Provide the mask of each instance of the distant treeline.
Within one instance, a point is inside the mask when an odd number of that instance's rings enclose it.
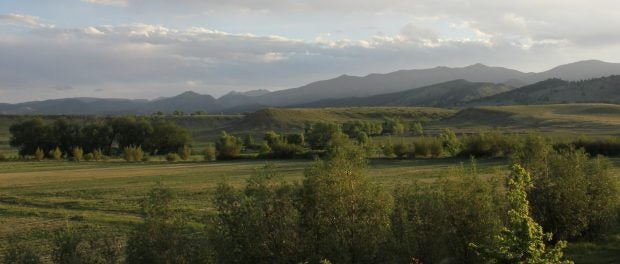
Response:
[[[433,135],[425,133],[422,122],[406,123],[398,119],[382,121],[353,121],[340,124],[331,122],[319,122],[307,125],[303,132],[280,134],[274,131],[268,131],[257,141],[252,134],[237,135],[223,131],[217,141],[209,144],[203,149],[205,160],[245,158],[251,157],[284,159],[295,158],[311,158],[329,153],[330,149],[341,146],[356,145],[363,147],[369,157],[399,158],[476,157],[494,157],[509,158],[523,151],[527,135],[505,134],[498,130],[493,130],[457,135],[453,130],[446,128]],[[47,123],[38,118],[17,123],[10,127],[11,136],[10,145],[19,149],[19,155],[39,157],[44,154],[52,157],[58,152],[71,157],[76,149],[88,153],[108,155],[125,155],[134,148],[137,153],[145,152],[151,155],[168,155],[167,159],[173,161],[178,159],[175,154],[186,157],[193,151],[187,147],[191,144],[190,132],[170,121],[140,117],[116,117],[79,123],[61,119]],[[557,149],[583,149],[591,155],[620,156],[620,138],[590,139],[581,137],[570,141],[553,143],[550,139],[545,139]],[[379,136],[388,138],[378,142],[372,140]],[[140,161],[134,158],[130,160]]]
[[[524,141],[525,149],[513,158],[510,176],[498,175],[490,178],[479,176],[475,165],[456,167],[435,183],[401,185],[390,191],[367,177],[365,150],[356,146],[334,147],[324,160],[318,160],[306,170],[302,183],[284,183],[269,165],[249,179],[244,189],[237,189],[227,185],[219,185],[213,198],[215,214],[202,217],[183,215],[172,190],[159,185],[152,189],[142,202],[142,221],[128,235],[127,240],[85,227],[79,228],[68,227],[59,230],[51,244],[51,260],[56,263],[305,263],[571,263],[563,260],[562,251],[567,241],[594,239],[617,224],[618,194],[614,180],[609,174],[609,162],[603,157],[591,158],[581,150],[556,150],[541,137],[529,136]],[[37,248],[16,242],[10,243],[4,258],[6,263],[39,263],[42,257]],[[505,179],[505,188],[499,187]]]
[[[242,157],[243,152],[259,152],[259,157],[270,158],[281,158],[311,157],[328,153],[330,149],[341,146],[356,145],[363,147],[369,157],[404,158],[470,157],[483,158],[508,158],[518,155],[525,151],[527,138],[533,135],[511,134],[505,134],[498,130],[481,131],[474,133],[458,135],[451,129],[444,129],[434,136],[426,134],[421,123],[414,123],[409,126],[397,120],[382,122],[352,122],[341,124],[321,122],[308,125],[304,132],[281,135],[274,131],[269,131],[265,133],[260,144],[256,143],[252,135],[240,137],[224,132],[215,145],[218,158],[227,159]],[[554,143],[550,138],[543,138],[547,143],[553,145],[554,149],[583,149],[590,155],[620,156],[620,138],[594,139],[581,137],[571,141]],[[385,136],[389,139],[377,143],[373,143],[373,136]],[[408,140],[404,135],[408,133],[416,136]]]
[[[166,154],[170,152],[176,152],[179,148],[191,143],[191,135],[187,130],[169,121],[153,119],[149,119],[142,117],[113,117],[100,120],[77,123],[62,118],[48,124],[39,118],[28,120],[12,125],[9,130],[11,134],[10,145],[19,149],[19,154],[23,156],[34,155],[39,150],[46,154],[52,152],[58,148],[64,154],[71,155],[77,147],[87,153],[100,152],[106,155],[119,154],[124,148],[132,146],[139,146],[145,151],[152,154]]]

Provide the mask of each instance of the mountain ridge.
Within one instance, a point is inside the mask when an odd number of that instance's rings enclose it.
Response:
[[[523,72],[503,67],[489,66],[479,63],[463,67],[449,67],[441,66],[425,69],[403,70],[386,73],[373,73],[363,76],[341,75],[335,78],[313,82],[300,87],[271,92],[264,90],[256,90],[248,92],[231,92],[218,98],[189,91],[170,97],[155,100],[83,97],[56,99],[9,104],[0,104],[0,114],[150,114],[158,111],[171,112],[176,110],[186,112],[202,111],[231,113],[252,111],[264,107],[282,107],[313,104],[317,102],[374,96],[413,90],[457,80],[463,80],[470,83],[485,83],[489,86],[520,88],[553,78],[561,78],[567,82],[620,74],[620,63],[610,63],[597,60],[586,60],[557,66],[542,72]],[[472,100],[481,103],[479,91],[472,88],[470,95],[462,95],[460,100],[453,99],[449,105],[458,105]],[[452,89],[468,90],[461,86]],[[484,96],[493,95],[485,92]],[[501,92],[508,90],[502,87]],[[442,98],[432,98],[437,101]]]

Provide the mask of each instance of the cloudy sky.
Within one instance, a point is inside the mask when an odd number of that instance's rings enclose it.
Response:
[[[187,90],[219,96],[231,90],[242,91],[256,89],[275,90],[300,86],[310,82],[346,74],[354,75],[439,66],[464,66],[476,63],[514,68],[524,71],[541,71],[560,64],[589,59],[620,62],[620,0],[523,0],[515,1],[493,0],[368,0],[163,0],[7,0],[0,3],[0,102],[14,102],[78,96],[139,98],[151,98],[174,95]]]

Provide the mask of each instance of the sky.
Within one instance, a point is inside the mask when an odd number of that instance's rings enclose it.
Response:
[[[402,69],[415,69],[439,66],[460,67],[478,63],[527,71],[543,71],[558,65],[587,59],[620,62],[620,0],[521,0],[517,1],[497,0],[370,0],[114,0],[1,0],[0,5],[0,102],[10,103],[68,97],[153,98],[175,95],[189,90],[218,97],[228,92],[261,89],[275,90],[298,87],[314,81],[336,77],[343,74],[363,76],[372,73],[385,73]]]

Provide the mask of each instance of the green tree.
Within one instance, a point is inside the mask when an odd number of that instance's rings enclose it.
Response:
[[[50,128],[46,126],[41,118],[35,118],[29,120],[11,125],[9,129],[11,135],[10,142],[10,146],[17,148],[19,151],[19,155],[23,156],[28,155],[33,155],[37,148],[41,148],[46,149],[47,147],[51,148],[49,140],[48,140],[51,133]]]
[[[152,131],[149,135],[143,146],[145,151],[153,155],[156,155],[173,152],[177,152],[181,148],[191,143],[191,136],[188,130],[170,121],[161,121],[152,123]],[[135,146],[140,144],[131,144]]]
[[[199,239],[191,235],[195,231],[190,228],[187,221],[176,209],[173,191],[159,184],[150,190],[146,197],[142,202],[142,212],[143,222],[131,233],[127,243],[126,252],[127,256],[126,261],[128,263],[144,264],[193,263],[204,263],[209,260],[202,257],[200,252],[202,243]]]
[[[366,174],[367,163],[363,150],[356,148],[338,148],[327,161],[318,161],[306,171],[301,193],[301,218],[303,229],[303,239],[306,244],[306,254],[312,264],[327,258],[335,263],[374,263],[381,262],[381,249],[386,245],[390,228],[390,215],[393,203],[392,196],[381,187],[373,183]]]
[[[595,236],[615,222],[617,214],[617,201],[618,197],[616,185],[609,172],[610,164],[606,158],[600,157],[592,159],[582,150],[570,150],[552,151],[546,157],[542,156],[540,160],[532,160],[533,164],[527,166],[532,167],[534,187],[530,189],[528,194],[530,198],[534,218],[547,230],[555,234],[555,239],[570,239],[585,236]]]
[[[62,154],[63,154],[59,147],[56,147],[51,153],[51,155],[54,160],[58,161],[62,158]]]
[[[383,153],[385,157],[390,158],[394,156],[395,154],[395,147],[393,142],[391,138],[389,138],[381,147]]]
[[[215,161],[216,159],[217,154],[215,146],[213,144],[209,144],[205,147],[204,152],[204,159],[207,161]]]
[[[213,237],[213,244],[216,248],[218,263],[302,263],[304,260],[301,255],[302,244],[300,239],[299,222],[299,211],[297,210],[296,197],[297,190],[295,186],[279,182],[278,177],[272,167],[269,165],[250,178],[244,190],[238,191],[229,185],[220,185],[217,189],[215,197],[215,205],[218,212]]]
[[[35,154],[35,159],[38,161],[42,161],[45,157],[45,153],[41,148],[37,148],[34,154]]]
[[[442,143],[444,149],[453,157],[457,156],[460,153],[462,145],[460,141],[452,129],[446,128],[440,133],[439,137]]]
[[[573,263],[570,261],[562,260],[563,256],[563,250],[566,246],[566,241],[559,241],[552,247],[547,246],[545,243],[551,241],[552,234],[543,232],[543,228],[530,216],[530,209],[526,190],[532,186],[531,178],[529,173],[519,165],[515,164],[512,169],[512,173],[508,181],[508,199],[510,208],[508,212],[508,221],[507,225],[497,237],[497,241],[495,246],[487,247],[479,247],[474,244],[471,245],[478,249],[481,254],[491,263],[517,263],[540,264],[563,263]]]
[[[72,154],[74,161],[79,162],[83,159],[83,156],[84,152],[81,147],[74,147],[72,151]]]
[[[394,154],[395,154],[397,158],[402,159],[406,157],[411,151],[410,150],[410,144],[405,143],[403,140],[400,140],[399,142],[395,144],[393,148],[394,150]]]
[[[242,141],[238,138],[229,134],[223,131],[219,139],[216,143],[216,147],[218,154],[217,158],[221,160],[232,159],[237,158],[240,154],[243,146]]]
[[[319,122],[312,125],[305,133],[305,137],[306,141],[312,149],[321,150],[326,150],[330,148],[330,144],[332,141],[332,137],[341,133],[341,129],[339,125],[334,123],[323,122]]]
[[[424,131],[423,126],[421,122],[415,122],[413,126],[413,129],[416,135],[418,136],[422,136],[424,135]]]
[[[409,262],[414,257],[425,263],[442,263],[450,259],[450,263],[481,263],[481,260],[469,245],[473,242],[482,244],[491,243],[493,235],[499,233],[501,221],[499,214],[502,208],[500,201],[502,196],[497,190],[495,181],[483,179],[477,175],[475,162],[468,168],[463,166],[452,169],[448,177],[430,185],[401,186],[394,192],[395,202],[395,208],[392,215],[392,248],[391,255],[395,263]]]

